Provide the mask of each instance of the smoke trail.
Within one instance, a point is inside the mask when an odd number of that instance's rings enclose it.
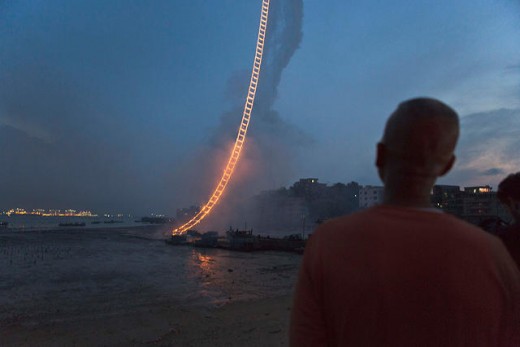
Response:
[[[247,210],[246,203],[248,198],[262,190],[276,188],[287,183],[287,179],[293,176],[293,164],[302,146],[310,142],[307,136],[294,126],[284,121],[273,107],[277,94],[283,71],[287,66],[300,44],[302,38],[303,0],[278,0],[271,2],[266,42],[264,48],[262,68],[257,94],[247,141],[234,175],[221,202],[200,226],[201,230],[223,230],[231,224],[238,226],[253,218],[247,216],[255,212]],[[219,125],[213,133],[208,143],[198,149],[191,162],[177,167],[176,181],[189,183],[176,186],[172,196],[183,196],[190,199],[187,204],[204,202],[222,171],[226,156],[234,140],[239,122],[244,94],[247,90],[248,71],[241,71],[229,77],[227,95],[240,102],[236,107],[221,116]]]
[[[312,141],[297,128],[283,120],[273,106],[277,96],[282,74],[302,41],[303,0],[272,1],[262,68],[251,125],[245,151],[238,166],[235,175],[222,202],[201,227],[221,230],[231,224],[242,225],[255,211],[248,211],[245,205],[247,199],[261,190],[277,188],[286,183],[287,179],[293,176],[293,165],[302,146]],[[220,153],[225,152],[224,148],[228,148],[235,135],[240,110],[238,106],[237,109],[223,114],[220,123],[211,140],[212,150],[211,158],[215,158]],[[232,76],[231,89],[245,91],[247,74],[243,72],[243,77]],[[219,173],[220,167],[210,171]],[[243,83],[243,87],[235,86]]]
[[[266,120],[262,113],[271,110],[276,97],[283,70],[286,68],[295,52],[299,48],[302,38],[303,4],[303,0],[284,0],[282,1],[273,1],[271,5],[271,11],[270,24],[267,31],[268,39],[264,54],[264,64],[259,88],[257,98],[257,108],[255,111],[260,119]]]

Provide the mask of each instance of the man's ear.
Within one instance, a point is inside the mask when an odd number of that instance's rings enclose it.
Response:
[[[457,156],[453,155],[452,156],[450,159],[441,171],[439,175],[439,176],[443,176],[449,172],[452,168],[455,162]]]

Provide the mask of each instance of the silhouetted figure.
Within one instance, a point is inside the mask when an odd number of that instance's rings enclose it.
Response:
[[[450,107],[435,99],[420,98],[402,102],[388,120],[381,142],[377,144],[376,167],[385,186],[383,205],[328,221],[318,227],[306,248],[296,287],[290,327],[290,346],[520,346],[520,275],[513,261],[500,241],[482,230],[430,206],[430,193],[436,179],[449,171],[455,160],[454,152],[459,132],[458,116]]]
[[[508,176],[499,184],[497,196],[503,205],[504,205],[511,215],[513,220],[506,230],[499,235],[518,267],[520,268],[520,172]]]

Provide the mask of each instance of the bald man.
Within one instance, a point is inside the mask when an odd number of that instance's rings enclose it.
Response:
[[[310,239],[305,252],[296,287],[290,326],[290,340],[291,346],[495,346],[520,346],[520,275],[509,255],[499,240],[477,228],[431,207],[430,192],[437,178],[450,170],[455,160],[454,152],[459,132],[458,116],[453,109],[436,99],[418,98],[402,102],[388,120],[381,142],[377,144],[376,166],[385,187],[383,204],[357,213],[335,219],[321,225]]]

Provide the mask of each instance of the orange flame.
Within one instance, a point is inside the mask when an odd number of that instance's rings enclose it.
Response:
[[[208,201],[196,215],[186,223],[172,231],[172,235],[179,235],[185,232],[201,222],[210,212],[218,202],[231,178],[233,174],[235,167],[239,160],[240,154],[246,138],[247,131],[253,108],[260,71],[262,60],[263,50],[268,19],[270,0],[263,0],[255,54],[254,60],[248,92],[244,108],[241,122],[235,142],[226,166],[220,180]]]

